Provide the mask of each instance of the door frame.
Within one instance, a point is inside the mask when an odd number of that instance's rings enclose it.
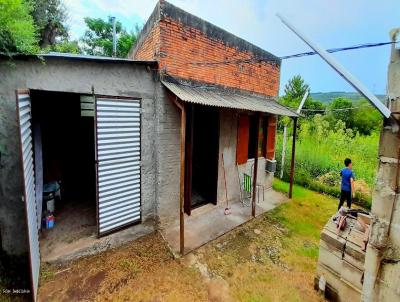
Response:
[[[184,210],[185,214],[191,215],[192,208],[192,204],[193,170],[193,157],[194,133],[195,109],[196,105],[199,106],[206,106],[204,105],[199,105],[191,103],[186,103],[186,129],[185,152],[185,179]],[[218,193],[218,172],[219,158],[220,136],[220,118],[221,111],[217,108],[211,108],[216,110],[217,121],[216,126],[217,136],[217,140],[215,159],[216,170],[214,182],[215,182],[215,200],[208,202],[217,205]]]
[[[30,227],[28,216],[29,214],[27,200],[28,193],[26,188],[25,169],[24,164],[23,145],[21,131],[20,109],[19,106],[19,96],[25,94],[29,96],[30,110],[30,120],[32,120],[32,102],[30,98],[30,89],[15,89],[16,99],[16,105],[17,125],[18,129],[20,161],[21,165],[20,165],[23,181],[23,199],[25,210],[25,219],[26,225],[27,243],[29,251],[29,265],[30,277],[31,293],[33,301],[37,301],[37,291],[39,286],[40,276],[40,270],[41,264],[40,257],[39,234],[39,226],[37,226],[37,230],[33,230],[37,233],[38,239],[38,253],[39,259],[38,268],[39,272],[37,278],[37,288],[35,285],[35,278],[33,269],[32,254],[32,248],[31,241],[29,233]],[[33,186],[35,186],[35,176],[34,165],[35,163],[33,158],[34,154],[32,153],[32,160]],[[37,223],[38,217],[37,213],[36,194],[36,189],[34,192],[35,198],[34,198],[36,214],[35,220]],[[32,123],[30,122],[31,139],[32,147],[32,151],[33,153],[33,132]]]

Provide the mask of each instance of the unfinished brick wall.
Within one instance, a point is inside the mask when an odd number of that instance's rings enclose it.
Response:
[[[159,55],[160,45],[160,26],[156,25],[151,30],[146,37],[140,47],[137,51],[134,58],[138,60],[151,60],[158,59]]]
[[[254,54],[248,51],[239,50],[239,48],[230,46],[223,41],[208,37],[204,32],[196,28],[191,27],[169,17],[164,17],[156,23],[130,57],[137,60],[148,60],[153,59],[158,61],[160,70],[175,77],[235,88],[270,96],[277,96],[279,89],[280,65],[274,62],[261,62],[239,63],[235,62],[226,64],[211,64],[215,62],[231,61],[254,59]]]

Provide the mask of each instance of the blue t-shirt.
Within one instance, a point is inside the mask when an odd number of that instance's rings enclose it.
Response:
[[[346,167],[341,170],[340,173],[342,179],[341,182],[341,190],[351,192],[351,178],[355,179],[355,176],[352,170]]]

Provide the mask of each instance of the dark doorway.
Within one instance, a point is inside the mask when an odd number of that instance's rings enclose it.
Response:
[[[43,177],[43,188],[48,184],[58,184],[59,197],[55,198],[52,211],[43,200],[41,217],[52,214],[55,220],[54,228],[48,229],[43,227],[40,235],[42,257],[46,258],[57,245],[72,242],[80,238],[91,236],[96,232],[96,200],[95,169],[94,117],[81,116],[80,94],[31,90],[33,134],[35,138],[40,131],[40,143],[35,142],[35,150],[41,150],[41,159],[42,171],[35,171],[37,177]],[[35,158],[35,165],[40,164]]]
[[[219,143],[219,113],[218,109],[212,107],[196,105],[191,105],[188,109],[187,138],[187,146],[186,150],[187,154],[186,169],[186,179],[185,212],[189,214],[191,209],[195,208],[208,203],[216,204],[217,198],[218,165]]]

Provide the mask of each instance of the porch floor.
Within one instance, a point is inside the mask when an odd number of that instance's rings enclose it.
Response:
[[[215,239],[242,224],[252,219],[251,212],[251,206],[244,207],[241,202],[238,201],[229,203],[231,214],[224,216],[224,210],[227,205],[223,202],[218,205],[208,204],[193,210],[191,216],[185,215],[185,254],[186,254],[198,248],[208,242]],[[265,196],[264,201],[260,200],[256,205],[256,216],[270,210],[283,203],[288,199],[286,195],[275,191],[271,188],[264,191]],[[176,257],[180,252],[180,229],[178,220],[177,224],[169,225],[163,228],[162,233]]]

